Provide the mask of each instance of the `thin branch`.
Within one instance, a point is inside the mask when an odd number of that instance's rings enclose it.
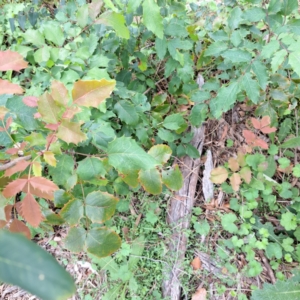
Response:
[[[29,156],[20,157],[13,160],[5,164],[1,165],[0,166],[0,171],[3,171],[17,164],[19,161],[26,160],[26,161],[31,159],[31,155],[27,155]]]

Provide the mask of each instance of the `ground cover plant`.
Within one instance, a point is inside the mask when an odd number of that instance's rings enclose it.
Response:
[[[190,128],[205,125],[208,129],[205,150],[214,150],[215,167],[211,172],[210,181],[215,184],[215,194],[210,203],[205,202],[200,189],[189,232],[190,241],[182,283],[182,292],[185,297],[202,300],[213,282],[216,287],[210,298],[223,294],[238,299],[265,299],[271,295],[275,299],[288,292],[290,299],[298,299],[300,294],[298,263],[300,259],[299,208],[299,189],[300,165],[298,161],[300,142],[298,135],[300,57],[299,46],[300,22],[297,0],[203,2],[164,0],[122,0],[88,1],[48,1],[1,3],[0,28],[3,33],[0,37],[0,189],[0,220],[4,244],[15,238],[7,232],[18,232],[30,239],[37,235],[50,234],[60,226],[68,230],[63,242],[63,248],[75,253],[85,252],[97,270],[106,271],[109,279],[101,297],[105,299],[141,299],[147,296],[157,299],[163,298],[157,278],[163,280],[162,264],[172,265],[172,258],[164,258],[169,233],[165,218],[168,195],[182,187],[183,179],[175,157],[199,158],[199,153],[190,143],[192,136]],[[1,280],[16,284],[45,299],[49,297],[15,276],[6,277],[7,272],[0,275]],[[9,257],[6,249],[1,255],[1,269],[10,268],[13,274],[24,272],[15,269],[18,256]],[[198,255],[196,250],[211,254],[221,271],[205,273],[204,256]],[[66,299],[74,289],[69,277],[62,273],[68,287],[50,299]],[[19,237],[19,243],[32,247],[24,238]],[[148,279],[140,271],[150,269]],[[138,207],[139,215],[132,208],[133,204]],[[40,276],[32,272],[32,281]],[[32,264],[23,257],[21,263]],[[46,279],[55,284],[52,275]]]

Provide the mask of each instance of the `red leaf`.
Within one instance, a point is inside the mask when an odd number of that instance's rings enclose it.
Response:
[[[11,218],[13,205],[9,205],[11,204],[7,205],[6,205],[4,209],[6,221],[9,221]]]
[[[60,123],[56,124],[47,124],[45,127],[45,128],[55,131],[57,130],[60,124]]]
[[[38,102],[38,97],[32,96],[27,96],[22,99],[24,104],[30,107],[37,107],[38,105],[37,100]]]
[[[7,222],[3,220],[0,220],[0,229],[4,228],[7,224]]]
[[[252,147],[260,147],[264,149],[268,149],[268,144],[264,141],[263,140],[258,138],[254,133],[248,130],[243,130],[243,135],[248,145]]]
[[[22,89],[18,84],[14,84],[6,80],[4,80],[0,79],[0,95],[5,94],[23,94],[23,90]]]
[[[0,132],[2,132],[6,130],[2,127],[0,127]]]
[[[22,213],[21,214],[24,219],[32,226],[34,227],[38,227],[42,220],[44,219],[39,205],[32,195],[31,194],[27,194],[24,198],[22,202],[20,207]]]
[[[4,189],[2,193],[4,197],[8,198],[13,196],[22,191],[22,190],[25,186],[28,180],[29,179],[16,179],[8,184]]]
[[[0,51],[0,71],[6,71],[11,70],[18,71],[27,67],[28,64],[18,52],[14,52],[9,50],[5,51]]]
[[[81,108],[77,107],[70,107],[72,108],[67,108],[67,110],[63,113],[62,118],[68,119],[71,120],[74,116],[76,114],[80,112],[81,112]]]
[[[31,234],[29,229],[23,222],[16,219],[10,224],[9,230],[12,232],[19,233],[25,234],[24,235],[29,239],[31,239]]]
[[[6,126],[5,126],[7,130],[9,128],[13,120],[12,116],[11,118],[10,116],[6,121]]]
[[[23,160],[22,160],[18,162],[14,166],[6,170],[4,176],[9,177],[14,174],[18,172],[24,171],[30,164],[30,162]]]
[[[13,155],[18,153],[19,149],[17,148],[10,148],[5,151],[8,155],[9,154]]]
[[[37,111],[34,115],[34,118],[37,119],[42,117],[40,113],[38,112]]]
[[[270,127],[271,121],[269,116],[265,116],[260,120],[253,118],[251,118],[251,121],[254,127],[255,128],[259,130],[264,133],[271,133],[276,131],[277,129],[274,127]]]
[[[43,198],[50,199],[50,200],[53,199],[54,195],[53,196],[54,191],[58,190],[59,189],[58,186],[51,181],[43,177],[33,177],[29,179],[30,186],[34,189],[36,193],[43,194]],[[32,194],[34,194],[33,191]]]

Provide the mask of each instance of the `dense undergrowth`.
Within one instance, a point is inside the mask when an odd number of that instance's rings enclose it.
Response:
[[[161,267],[163,263],[173,265],[164,258],[168,229],[165,223],[165,198],[145,204],[137,202],[143,221],[137,226],[129,215],[130,199],[142,190],[153,195],[165,195],[182,187],[182,176],[173,158],[187,155],[194,159],[200,155],[190,143],[192,136],[189,128],[238,114],[238,119],[228,121],[240,138],[234,139],[226,132],[219,137],[227,142],[219,145],[228,154],[216,158],[220,165],[211,172],[211,181],[218,185],[210,204],[204,203],[201,191],[193,216],[186,270],[182,278],[183,294],[191,296],[195,289],[195,279],[201,270],[192,271],[189,264],[197,249],[212,255],[223,274],[209,273],[199,279],[207,290],[212,279],[217,281],[217,294],[225,293],[240,299],[265,299],[271,295],[275,299],[288,291],[290,299],[299,299],[300,292],[299,277],[295,269],[300,260],[299,189],[300,166],[298,162],[300,142],[298,135],[300,67],[300,23],[297,0],[198,2],[194,1],[148,0],[82,1],[73,1],[2,4],[0,16],[0,119],[2,124],[0,128],[0,188],[0,224],[4,229],[3,242],[8,242],[7,230],[24,233],[28,237],[52,231],[53,226],[66,226],[70,229],[64,241],[64,248],[76,253],[86,251],[96,264],[108,272],[111,281],[103,295],[103,299],[118,299],[141,299],[149,295],[154,299],[162,298],[158,281],[163,278]],[[45,299],[49,298],[20,278],[7,278],[0,271],[0,279],[19,285]],[[253,277],[273,284],[257,285]],[[216,141],[205,143],[205,150],[211,150]],[[223,196],[223,205],[214,200],[220,192]],[[69,295],[74,288],[64,289],[55,291]],[[6,252],[0,253],[5,259],[18,260],[18,256],[6,257]],[[29,274],[25,275],[34,282],[39,274]],[[125,234],[122,228],[129,228],[132,232]],[[15,165],[5,166],[8,161],[14,161]],[[148,279],[143,271],[150,269]],[[268,276],[262,280],[266,267]],[[113,257],[107,257],[121,248]]]

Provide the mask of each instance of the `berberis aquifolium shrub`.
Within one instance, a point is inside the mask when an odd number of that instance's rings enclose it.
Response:
[[[130,189],[136,191],[142,186],[149,193],[160,194],[164,187],[178,191],[183,181],[178,166],[168,167],[166,164],[172,156],[188,155],[194,158],[199,156],[197,150],[188,143],[193,139],[188,127],[199,126],[208,118],[218,118],[239,102],[255,105],[257,117],[267,115],[273,127],[279,129],[278,134],[270,133],[273,145],[279,145],[293,130],[293,115],[298,116],[299,80],[299,43],[300,23],[297,0],[253,1],[228,1],[218,4],[214,2],[198,4],[194,1],[150,0],[80,1],[57,1],[49,6],[38,2],[3,5],[0,17],[0,28],[4,34],[0,36],[0,68],[2,72],[0,106],[2,127],[0,133],[1,161],[16,160],[19,154],[25,157],[1,172],[2,226],[26,234],[29,238],[39,225],[49,230],[51,226],[66,223],[71,227],[65,242],[66,249],[77,252],[85,250],[99,257],[109,255],[120,247],[120,239],[116,233],[105,226],[105,222],[113,215],[120,196],[128,194]],[[235,192],[239,191],[241,177],[245,181],[240,192],[249,201],[245,214],[237,197],[235,210],[243,218],[250,217],[250,224],[254,224],[252,211],[260,190],[248,174],[253,171],[256,181],[269,187],[266,201],[276,206],[270,196],[273,182],[261,176],[265,173],[260,164],[265,162],[255,154],[251,154],[244,165],[230,163],[231,185]],[[253,259],[253,250],[257,247],[256,240],[250,246],[248,276],[255,276],[261,270]],[[223,228],[232,234],[237,216],[233,213],[222,220]],[[297,206],[282,215],[284,227],[292,218],[297,227]],[[244,138],[253,147],[264,145],[254,133],[244,132]],[[270,168],[273,162],[275,147],[269,155],[262,154]],[[244,195],[243,189],[249,178],[252,192]],[[275,187],[280,192],[290,189],[288,182]],[[261,245],[273,233],[268,231],[259,245],[259,249],[266,249]],[[299,146],[299,140],[295,137],[287,148]],[[15,226],[9,226],[11,211],[19,216],[12,221]],[[290,247],[285,247],[284,259],[289,260]],[[290,236],[287,242],[290,246],[295,242]],[[251,226],[244,223],[245,230]],[[26,220],[26,228],[21,220]]]

